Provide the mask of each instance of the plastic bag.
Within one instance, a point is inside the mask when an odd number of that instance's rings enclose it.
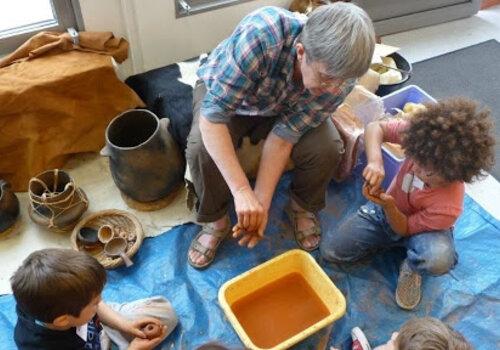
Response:
[[[362,86],[360,85],[356,85],[350,94],[345,99],[344,103],[350,107],[352,111],[359,119],[363,124],[365,126],[372,121],[378,119],[384,115],[385,111],[384,105],[382,99],[378,96],[372,93]]]

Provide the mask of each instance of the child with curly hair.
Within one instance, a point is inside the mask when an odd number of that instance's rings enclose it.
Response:
[[[426,105],[426,109],[415,113],[409,120],[395,119],[371,122],[365,130],[367,165],[363,172],[364,179],[363,194],[369,201],[343,223],[337,230],[326,233],[320,248],[322,255],[326,260],[338,263],[348,263],[358,261],[377,251],[398,246],[406,248],[407,256],[401,266],[395,298],[401,308],[411,310],[417,306],[421,298],[421,274],[426,273],[432,275],[443,275],[454,267],[457,261],[453,238],[453,226],[463,209],[464,183],[471,182],[491,168],[494,162],[494,142],[492,122],[489,111],[479,108],[475,102],[465,98],[457,98]],[[381,147],[384,141],[402,144],[406,159],[386,192],[380,187],[385,175]]]

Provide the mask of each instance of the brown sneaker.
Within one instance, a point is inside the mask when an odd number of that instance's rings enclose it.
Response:
[[[419,303],[421,299],[421,288],[422,278],[420,274],[412,270],[408,264],[409,263],[405,260],[402,264],[400,268],[400,272],[398,280],[398,283],[395,295],[396,301],[399,307],[406,310],[413,310]]]

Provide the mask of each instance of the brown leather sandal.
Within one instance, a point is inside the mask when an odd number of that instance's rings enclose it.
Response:
[[[202,228],[191,242],[187,255],[188,259],[188,263],[193,267],[199,269],[205,268],[212,263],[215,257],[215,254],[220,244],[229,233],[231,230],[231,226],[228,218],[226,218],[226,228],[219,230],[215,229],[207,224],[202,226]],[[199,238],[204,234],[211,235],[217,239],[215,246],[211,248],[205,246],[199,242]],[[198,264],[191,260],[189,253],[191,251],[195,251],[201,254],[206,258],[206,262],[202,264]]]
[[[315,214],[304,210],[299,210],[293,209],[291,203],[286,207],[286,211],[289,217],[293,224],[294,232],[294,236],[298,246],[302,249],[309,252],[318,249],[320,241],[314,247],[306,248],[303,244],[304,239],[312,235],[321,236],[321,227],[319,222]],[[299,230],[297,222],[299,218],[306,218],[312,220],[315,226],[304,230]]]

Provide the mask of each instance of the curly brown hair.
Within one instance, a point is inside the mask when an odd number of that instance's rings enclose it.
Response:
[[[426,110],[416,112],[410,119],[409,126],[402,135],[402,144],[406,155],[427,169],[435,172],[447,182],[461,181],[466,182],[471,182],[491,169],[494,163],[494,148],[495,142],[493,122],[488,109],[479,109],[477,103],[467,98],[454,98],[426,104]]]

